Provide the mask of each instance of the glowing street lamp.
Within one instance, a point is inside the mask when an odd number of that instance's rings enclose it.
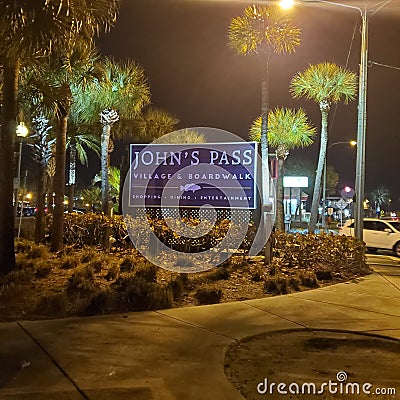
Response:
[[[15,178],[14,185],[14,215],[16,219],[18,207],[18,202],[20,183],[21,169],[22,147],[24,138],[28,137],[29,132],[28,128],[26,126],[23,122],[20,122],[17,127],[16,130],[16,134],[19,139],[20,137],[19,146],[19,150],[17,170],[17,177]]]

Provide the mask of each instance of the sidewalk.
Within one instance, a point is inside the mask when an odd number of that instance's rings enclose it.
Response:
[[[216,305],[97,317],[0,324],[0,399],[22,399],[37,400],[57,399],[170,400],[238,400],[243,398],[224,376],[224,354],[231,343],[246,336],[286,329],[315,328],[375,333],[400,339],[400,260],[386,256],[388,266],[372,265],[375,273],[356,282],[345,283],[300,293],[249,301]],[[374,264],[378,258],[370,257],[370,262]]]

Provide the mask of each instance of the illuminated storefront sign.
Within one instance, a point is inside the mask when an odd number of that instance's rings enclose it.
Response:
[[[217,208],[225,208],[252,209],[256,208],[255,196],[256,192],[256,176],[257,142],[240,142],[236,143],[171,144],[153,144],[147,145],[131,144],[130,151],[130,181],[129,206],[134,207],[142,206],[149,207],[200,207],[208,204]]]

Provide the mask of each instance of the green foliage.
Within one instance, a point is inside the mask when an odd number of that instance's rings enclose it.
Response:
[[[125,223],[122,216],[118,216],[108,217],[102,214],[95,214],[91,213],[87,214],[76,214],[73,213],[64,215],[64,243],[76,246],[97,245],[102,245],[102,239],[108,227],[111,228],[112,233],[111,234],[115,239],[119,243],[122,245],[126,243],[124,239],[127,234]]]
[[[173,306],[173,295],[171,287],[166,285],[161,285],[151,282],[146,281],[142,277],[138,277],[134,275],[118,278],[114,285],[115,285],[117,293],[117,297],[120,311],[140,311],[169,308]]]
[[[212,281],[225,280],[229,279],[230,275],[230,271],[226,267],[222,266],[217,266],[216,269],[209,273],[209,274],[207,277],[208,280]]]
[[[112,310],[112,301],[113,297],[111,292],[107,290],[101,289],[93,294],[85,308],[83,312],[84,315],[99,315],[106,314]]]
[[[275,238],[276,242],[274,247],[275,261],[280,267],[287,267],[291,268],[298,267],[303,268],[329,265],[332,271],[340,271],[350,267],[354,262],[365,266],[365,247],[364,243],[356,238],[342,235],[335,235],[322,233],[318,234],[309,234],[305,235],[299,234],[287,234],[276,231]]]
[[[60,266],[61,269],[73,269],[78,267],[80,263],[79,264],[79,260],[76,257],[72,256],[67,256],[61,261]]]
[[[282,13],[278,6],[264,6],[255,4],[245,8],[243,15],[233,19],[229,28],[229,45],[239,53],[244,55],[251,54],[264,54],[271,50],[275,53],[292,53],[300,43],[300,29],[293,25],[288,17]]]
[[[46,261],[41,261],[35,264],[35,274],[36,278],[40,279],[48,277],[51,273],[53,269],[52,265],[50,264]]]
[[[307,115],[303,109],[293,110],[295,109],[281,108],[277,108],[274,110],[269,112],[268,117],[268,142],[270,146],[275,148],[284,147],[287,151],[297,147],[303,147],[310,146],[313,142],[313,138],[315,134],[315,127],[312,127],[308,121]],[[253,123],[250,129],[249,135],[251,140],[260,142],[261,138],[261,131],[262,119],[260,115]]]
[[[196,290],[195,295],[196,300],[197,300],[199,305],[215,304],[220,302],[223,294],[221,289],[207,287],[203,287]]]
[[[121,272],[131,272],[134,270],[136,262],[135,258],[128,256],[123,259],[120,264],[120,268]]]
[[[290,87],[291,93],[294,98],[306,97],[319,103],[326,102],[329,104],[336,103],[343,99],[346,104],[355,97],[357,90],[357,75],[349,70],[332,63],[326,62],[309,66],[304,72],[300,72],[292,79]]]
[[[32,245],[30,249],[26,252],[26,258],[29,259],[44,259],[48,258],[48,248],[42,245]]]
[[[158,269],[159,271],[159,267],[149,262],[145,262],[137,268],[134,274],[135,278],[140,279],[146,282],[156,282],[157,274]]]
[[[288,284],[286,279],[285,278],[281,278],[275,279],[269,278],[265,280],[264,285],[264,289],[265,293],[270,294],[275,294],[273,295],[280,294],[287,294],[288,292]]]
[[[187,275],[188,274],[179,274],[170,282],[170,286],[172,291],[174,300],[179,300],[187,287],[189,286],[189,279]]]
[[[95,280],[93,269],[89,267],[81,267],[73,272],[68,281],[66,290],[68,295],[70,296],[79,295],[77,296],[85,295],[94,291],[97,289],[98,285]]]
[[[302,286],[313,289],[319,287],[319,284],[317,279],[315,275],[313,274],[306,274],[300,276],[301,284]]]
[[[66,314],[66,310],[68,305],[67,297],[65,292],[60,292],[62,293],[57,293],[41,297],[35,308],[34,313],[35,314],[48,317],[62,317]]]

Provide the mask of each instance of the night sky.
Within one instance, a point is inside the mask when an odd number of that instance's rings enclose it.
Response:
[[[257,56],[240,56],[227,46],[227,32],[231,19],[241,14],[247,2],[215,0],[125,0],[122,4],[117,25],[110,33],[101,37],[98,43],[102,53],[122,60],[130,58],[139,63],[145,70],[151,88],[153,105],[163,108],[178,117],[180,121],[179,128],[199,126],[215,127],[230,131],[246,139],[252,120],[260,114],[260,96],[261,62]],[[315,127],[320,128],[320,114],[318,106],[312,101],[292,99],[288,90],[291,77],[311,64],[327,61],[345,66],[348,57],[348,68],[358,73],[360,54],[360,16],[358,11],[317,3],[299,5],[289,11],[293,20],[302,30],[302,43],[295,54],[274,57],[271,63],[271,106],[304,107]],[[400,186],[398,165],[400,146],[400,70],[373,65],[368,69],[368,111],[366,161],[366,193],[381,185],[388,186],[399,209]],[[400,67],[400,0],[393,0],[369,20],[369,61]],[[347,105],[333,106],[330,115],[330,143],[356,139],[357,127],[357,99]],[[337,145],[328,150],[328,164],[332,164],[339,173],[339,190],[346,185],[354,186],[356,151],[349,146]],[[319,139],[309,149],[293,150],[290,156],[317,160]],[[114,164],[118,165],[120,154],[117,150],[113,156]]]

